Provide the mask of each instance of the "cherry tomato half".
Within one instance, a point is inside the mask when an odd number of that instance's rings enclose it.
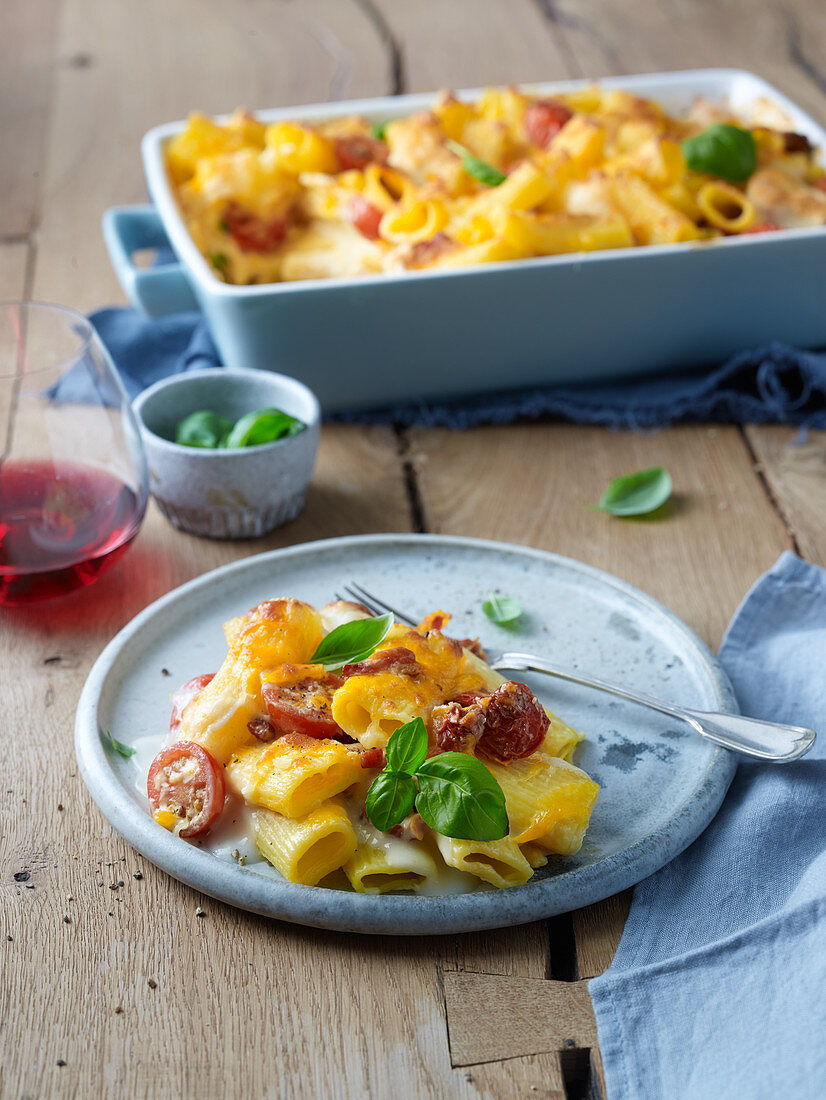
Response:
[[[213,679],[215,673],[196,676],[179,687],[172,695],[173,706],[170,721],[170,734],[176,735],[180,727],[184,711],[187,707]]]
[[[223,218],[231,235],[242,250],[254,252],[266,253],[276,250],[284,240],[289,224],[288,215],[281,215],[265,220],[249,211],[236,202],[230,202],[223,212]]]
[[[350,200],[347,210],[347,216],[352,225],[365,237],[370,240],[375,240],[379,238],[379,227],[382,216],[382,211],[360,195],[356,193]]]
[[[147,782],[147,793],[153,812],[168,811],[187,823],[177,831],[180,837],[191,837],[205,833],[222,813],[225,799],[225,782],[222,768],[207,750],[194,742],[180,741],[166,747],[156,756],[150,767]]]
[[[343,683],[339,677],[329,674],[322,679],[308,678],[290,685],[263,684],[262,693],[271,724],[280,734],[299,733],[319,739],[340,737],[343,732],[332,718],[331,709],[333,691]]]
[[[372,163],[384,164],[387,160],[389,151],[387,144],[383,141],[369,137],[357,135],[335,139],[334,143],[335,151],[341,170],[361,169]]]
[[[527,136],[532,143],[542,148],[547,148],[551,141],[571,117],[572,113],[565,104],[554,100],[539,100],[531,103],[526,109],[523,119],[523,127]]]

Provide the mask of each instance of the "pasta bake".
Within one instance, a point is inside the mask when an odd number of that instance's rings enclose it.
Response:
[[[148,770],[147,791],[155,820],[176,835],[239,855],[239,838],[246,837],[248,858],[264,859],[291,883],[351,889],[361,893],[410,892],[426,894],[509,887],[525,883],[552,856],[570,856],[580,849],[599,786],[570,760],[582,736],[541,705],[527,685],[506,680],[488,665],[477,640],[455,640],[444,632],[449,616],[437,611],[416,628],[372,618],[360,605],[339,601],[317,609],[297,599],[273,599],[224,624],[228,653],[218,672],[197,677],[175,693],[169,739]],[[340,647],[361,631],[349,661]]]
[[[768,104],[757,104],[746,120],[722,105],[699,99],[684,117],[673,117],[653,101],[618,90],[592,87],[541,97],[513,88],[489,89],[470,102],[442,92],[429,111],[378,123],[355,115],[314,123],[305,121],[264,123],[241,109],[224,123],[193,113],[185,129],[165,144],[166,168],[189,232],[218,279],[238,285],[406,271],[435,270],[566,253],[688,242],[826,224],[826,176],[807,137],[787,129]]]

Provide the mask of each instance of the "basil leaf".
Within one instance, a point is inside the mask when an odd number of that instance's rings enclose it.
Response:
[[[373,781],[368,791],[365,802],[366,814],[378,830],[387,831],[397,825],[413,811],[416,793],[414,781],[410,775],[400,774],[390,771],[383,771]]]
[[[386,141],[386,129],[389,119],[384,121],[375,123],[370,127],[369,133],[372,138],[382,141]]]
[[[232,421],[209,410],[200,410],[189,415],[178,424],[176,429],[175,442],[180,445],[204,448],[216,448],[221,445],[222,441],[232,429]]]
[[[323,638],[309,662],[311,664],[321,664],[328,672],[341,668],[344,664],[363,660],[370,656],[387,635],[393,625],[394,617],[391,612],[379,617],[373,617],[351,621],[338,626]]]
[[[428,734],[423,720],[418,717],[402,726],[391,735],[385,748],[387,763],[387,770],[406,775],[413,776],[426,759],[428,747]]]
[[[520,603],[516,598],[505,596],[497,596],[490,591],[489,597],[482,605],[482,609],[488,619],[497,624],[504,625],[512,623],[522,615],[522,608]]]
[[[455,141],[447,140],[446,144],[454,153],[462,159],[463,168],[467,173],[487,186],[496,187],[503,183],[507,177],[493,166],[477,158],[461,145]]]
[[[135,748],[126,745],[115,739],[107,727],[105,733],[101,730],[101,737],[105,744],[125,758],[131,758],[136,752]]]
[[[672,492],[672,480],[668,472],[662,467],[658,466],[617,478],[611,482],[595,508],[620,517],[643,515],[653,512],[668,500]]]
[[[239,419],[231,429],[225,443],[226,447],[232,449],[265,444],[296,435],[307,427],[303,422],[276,408],[265,408],[247,414]]]
[[[416,800],[416,809],[429,827],[448,837],[481,841],[493,841],[508,835],[509,824],[503,791],[491,772],[477,759],[464,753],[450,752],[431,757],[417,770],[418,793]]]
[[[688,168],[693,171],[713,175],[731,182],[743,182],[751,176],[757,165],[756,143],[751,132],[732,125],[719,123],[711,126],[697,135],[682,141],[682,149]]]
[[[228,257],[223,253],[212,253],[209,258],[212,266],[222,273],[224,273],[229,263]]]

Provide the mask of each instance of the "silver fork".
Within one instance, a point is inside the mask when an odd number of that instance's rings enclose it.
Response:
[[[700,735],[725,748],[756,759],[778,763],[786,763],[799,759],[810,750],[816,739],[816,733],[811,729],[749,718],[738,714],[700,711],[676,705],[665,700],[594,677],[583,677],[578,672],[562,667],[530,654],[506,652],[490,663],[498,671],[528,671],[541,673],[612,694],[686,722]],[[352,582],[343,588],[349,597],[362,604],[373,614],[392,612],[395,618],[411,626],[418,625],[408,615],[365,590],[362,586]]]

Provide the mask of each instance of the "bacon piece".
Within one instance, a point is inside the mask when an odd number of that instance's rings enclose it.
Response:
[[[501,763],[529,756],[541,745],[549,724],[548,716],[527,685],[508,680],[489,695],[472,692],[463,693],[444,706],[434,708],[432,729],[439,751],[457,751],[474,752]]]
[[[365,769],[380,769],[385,767],[386,763],[386,757],[383,749],[379,747],[375,747],[366,750],[361,753],[361,767]]]
[[[487,654],[482,645],[478,637],[471,639],[469,638],[459,639],[458,642],[463,648],[469,650],[482,660],[487,662]]]
[[[341,170],[362,169],[371,163],[386,164],[390,150],[387,143],[376,138],[355,135],[334,139],[334,148]]]
[[[424,837],[426,827],[424,821],[418,813],[413,813],[406,821],[392,827],[389,831],[392,835],[404,840],[414,840],[421,841]]]
[[[442,610],[437,610],[427,615],[421,622],[416,629],[421,633],[425,634],[432,630],[438,631],[442,631],[452,617],[449,613],[447,613]]]
[[[444,233],[436,233],[432,238],[416,242],[411,245],[403,261],[406,268],[422,268],[430,265],[443,256],[455,250],[459,243]]]
[[[276,736],[276,731],[268,719],[261,717],[257,717],[247,722],[247,727],[250,733],[258,740],[262,742],[268,742],[274,740]]]
[[[812,154],[814,150],[813,145],[805,135],[796,132],[788,131],[783,133],[784,147],[784,152],[789,153],[803,152],[808,156]]]
[[[417,661],[413,652],[403,647],[396,647],[376,652],[364,661],[344,665],[341,671],[342,677],[346,678],[357,675],[366,675],[389,672],[399,675],[414,676],[420,675],[424,671]]]
[[[263,253],[274,251],[281,245],[287,232],[289,221],[287,214],[278,215],[266,221],[245,208],[235,201],[231,201],[223,210],[223,218],[232,237],[242,250]]]
[[[453,751],[473,753],[485,730],[485,707],[477,700],[490,698],[475,692],[465,692],[447,704],[435,707],[432,716],[432,729],[438,751],[443,752]]]

